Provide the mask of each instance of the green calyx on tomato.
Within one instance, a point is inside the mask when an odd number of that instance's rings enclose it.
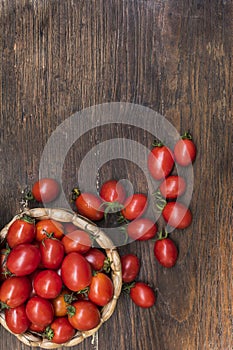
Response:
[[[71,196],[71,201],[74,202],[81,194],[81,192],[79,188],[76,187],[72,189]]]
[[[156,241],[166,239],[168,237],[168,233],[165,229],[165,231],[161,230],[163,231],[158,232],[157,236],[155,240]]]
[[[8,309],[10,309],[10,306],[5,303],[1,301],[0,302],[0,311]]]
[[[153,194],[156,202],[156,206],[158,210],[162,211],[166,205],[167,203],[166,199],[163,197],[160,191],[161,190],[158,190]]]
[[[123,209],[124,207],[124,205],[118,202],[104,202],[100,205],[100,209],[104,208],[104,218],[106,222],[108,215],[108,214],[115,213],[116,213]]]
[[[188,131],[186,131],[181,137],[181,139],[186,140],[184,139],[192,140],[192,136],[190,132]]]
[[[68,305],[67,308],[67,314],[69,317],[73,317],[76,313],[76,308],[72,305]]]
[[[126,294],[129,294],[132,287],[133,288],[135,286],[136,282],[134,280],[133,282],[125,283],[123,283],[122,288],[122,290],[121,291]]]
[[[52,328],[49,326],[47,326],[43,334],[43,336],[47,338],[48,340],[52,340],[54,336],[54,332]]]
[[[76,297],[74,292],[70,294],[64,294],[64,299],[65,303],[70,304],[74,301],[78,300],[78,298]]]
[[[153,147],[161,147],[165,145],[159,140],[155,139],[152,144]]]
[[[33,224],[34,226],[35,222],[35,219],[25,214],[19,219],[22,220],[30,224]]]

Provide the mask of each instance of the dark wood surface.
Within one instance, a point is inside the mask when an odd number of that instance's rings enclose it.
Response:
[[[190,206],[194,216],[192,225],[187,230],[172,232],[172,236],[179,246],[180,253],[177,265],[169,271],[158,266],[153,255],[153,242],[134,243],[120,248],[120,253],[133,252],[140,257],[142,265],[139,279],[147,282],[157,289],[157,302],[155,307],[145,310],[137,308],[126,296],[122,296],[111,319],[101,327],[97,339],[87,339],[76,349],[179,350],[229,350],[233,349],[232,330],[232,216],[232,112],[233,72],[232,60],[233,24],[233,3],[229,0],[174,0],[78,1],[2,0],[0,4],[1,26],[0,106],[1,110],[0,139],[0,168],[1,198],[0,221],[2,227],[19,211],[21,191],[26,185],[30,186],[39,177],[39,164],[44,147],[52,132],[67,118],[75,112],[94,105],[109,102],[129,102],[149,107],[165,116],[180,133],[188,129],[192,132],[198,151],[194,167],[194,190]],[[123,126],[96,128],[81,137],[70,150],[63,169],[63,187],[66,194],[76,185],[76,175],[82,158],[98,141],[125,136],[149,146],[153,137],[135,128],[129,130]],[[147,182],[144,175],[136,165],[125,160],[114,160],[106,163],[100,170],[100,183],[111,177],[127,178],[134,184],[136,191],[147,191]],[[0,326],[0,349],[29,349]],[[98,163],[98,157],[92,160]]]

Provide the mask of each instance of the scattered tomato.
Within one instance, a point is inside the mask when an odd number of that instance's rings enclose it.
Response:
[[[179,141],[175,144],[174,151],[175,160],[179,165],[183,166],[187,166],[191,164],[195,161],[196,155],[196,147],[192,139],[192,138],[191,134],[186,132]]]
[[[172,176],[168,176],[160,185],[159,188],[160,192],[164,198],[169,199],[175,199],[180,196],[183,195],[186,189],[186,182],[184,178],[180,176],[176,175],[170,175]]]
[[[125,283],[133,282],[137,276],[139,272],[140,268],[140,263],[139,259],[136,255],[132,254],[127,254],[123,256],[121,256],[122,276],[122,281]]]
[[[147,208],[147,202],[148,200],[146,195],[142,194],[134,194],[130,196],[129,196],[124,203],[124,209],[121,210],[121,213],[125,219],[130,220],[130,221],[140,217],[141,216],[142,216]]]
[[[32,188],[32,194],[33,196],[36,201],[44,203],[48,203],[54,201],[58,196],[60,192],[60,186],[57,180],[56,180],[52,178],[43,178],[34,183],[34,184]]]
[[[170,148],[166,146],[159,142],[158,142],[154,144],[155,147],[153,148],[149,154],[148,159],[148,169],[150,173],[155,180],[160,180],[167,177],[171,172],[173,168],[174,164],[174,156]]]
[[[134,240],[140,240],[138,241],[148,240],[152,238],[156,235],[157,231],[157,227],[156,223],[151,220],[147,218],[140,218],[134,220],[128,224],[126,229],[128,236]]]
[[[175,265],[178,257],[178,250],[173,240],[167,237],[167,235],[164,236],[160,235],[159,239],[155,241],[154,248],[154,253],[155,257],[160,264],[165,267],[170,268]]]
[[[103,201],[109,203],[118,203],[123,204],[126,197],[126,192],[124,186],[119,182],[115,180],[109,180],[104,183],[100,189],[100,196]]]
[[[104,212],[101,208],[102,202],[100,198],[94,194],[85,192],[78,195],[75,201],[75,203],[78,213],[83,216],[93,221],[98,221],[104,218]]]
[[[130,292],[130,297],[134,303],[138,306],[143,308],[147,308],[151,307],[155,304],[156,298],[154,290],[148,285],[142,282],[135,282],[135,284],[131,287]]]
[[[162,212],[163,217],[164,219],[171,227],[181,229],[187,228],[190,225],[192,221],[192,214],[189,208],[188,208],[183,204],[179,202],[175,201],[177,202],[168,202],[165,206]]]

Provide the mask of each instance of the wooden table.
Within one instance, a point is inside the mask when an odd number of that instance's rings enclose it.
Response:
[[[105,0],[92,1],[88,0],[49,1],[39,0],[5,0],[0,3],[1,21],[1,90],[0,159],[1,199],[0,222],[2,228],[20,209],[21,190],[38,179],[42,153],[54,130],[74,113],[95,105],[113,102],[126,102],[141,105],[161,114],[181,133],[190,129],[197,146],[198,153],[193,167],[194,177],[194,188],[190,205],[193,215],[192,225],[188,229],[172,231],[171,235],[179,246],[179,259],[176,266],[169,270],[158,265],[153,256],[153,242],[136,242],[119,248],[120,253],[132,252],[140,256],[142,267],[138,279],[147,282],[157,290],[157,304],[151,309],[139,309],[126,296],[122,296],[111,319],[103,325],[95,340],[89,338],[75,348],[80,349],[175,350],[231,350],[233,346],[232,333],[232,177],[231,168],[232,156],[231,139],[232,133],[233,49],[233,3],[229,0],[186,1],[132,0],[121,1]],[[71,189],[76,185],[80,162],[94,146],[98,154],[92,152],[90,160],[98,167],[101,156],[97,151],[103,141],[124,137],[140,142],[149,149],[153,138],[153,130],[149,133],[145,131],[146,113],[142,119],[141,129],[122,125],[97,126],[75,141],[64,160],[62,176],[64,193],[68,196]],[[128,179],[134,186],[135,191],[147,192],[147,179],[137,164],[123,159],[114,159],[114,150],[110,150],[112,158],[101,167],[98,180],[100,184],[111,177]],[[0,326],[0,349],[29,349]],[[50,175],[56,175],[59,165],[51,161]]]

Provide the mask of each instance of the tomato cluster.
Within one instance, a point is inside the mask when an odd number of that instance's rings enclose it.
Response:
[[[110,276],[111,268],[111,263],[102,249],[92,247],[92,236],[87,232],[79,229],[71,223],[62,223],[51,219],[35,220],[28,216],[24,216],[15,220],[9,228],[6,238],[6,246],[1,249],[0,300],[0,309],[5,312],[5,319],[8,327],[14,334],[21,334],[28,330],[38,332],[43,336],[55,343],[61,344],[67,342],[75,335],[76,331],[87,331],[98,326],[101,320],[101,308],[110,302],[114,294],[114,285]]]

